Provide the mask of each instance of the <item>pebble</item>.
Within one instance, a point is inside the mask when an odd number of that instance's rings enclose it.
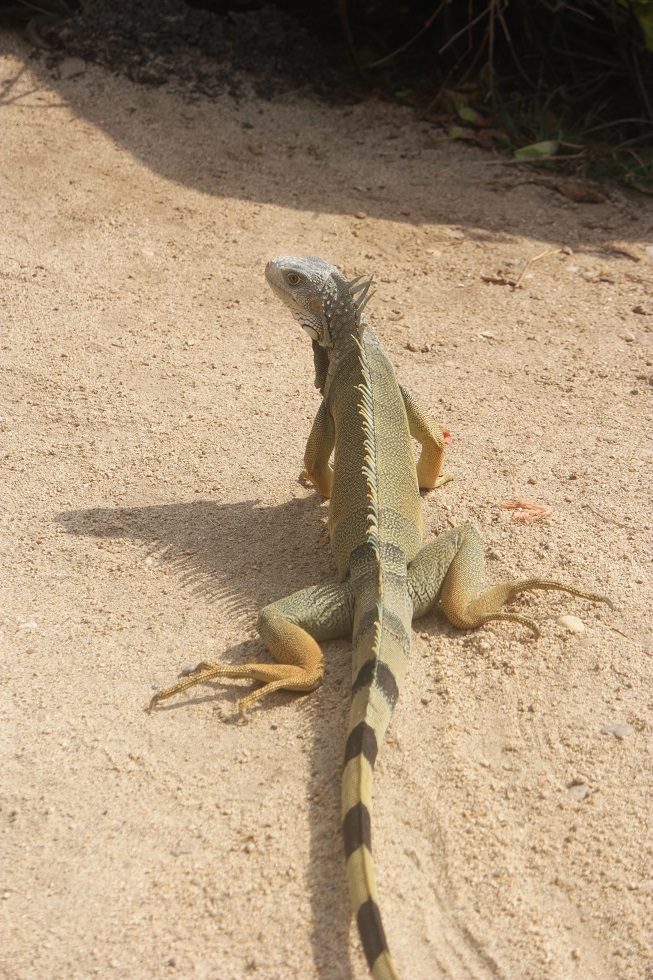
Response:
[[[579,633],[584,632],[586,628],[584,623],[577,617],[573,615],[562,615],[557,618],[556,623],[574,633]]]
[[[465,234],[462,230],[458,229],[447,229],[446,233],[448,238],[455,240],[462,240],[465,238]]]
[[[567,786],[567,791],[570,796],[577,801],[581,801],[591,794],[591,789],[587,784],[580,782],[574,782]]]
[[[367,213],[361,210],[355,213],[355,217],[360,220],[363,220],[367,218]]]
[[[636,338],[634,334],[630,331],[626,331],[623,335],[623,338],[626,342],[631,343],[635,342]]]
[[[648,245],[650,246],[646,246],[645,251],[646,255],[652,258],[653,258],[653,245]]]
[[[632,726],[624,723],[618,723],[616,724],[603,726],[600,730],[602,734],[613,734],[617,739],[621,740],[627,736],[633,734],[635,730]]]
[[[86,64],[83,59],[76,57],[64,58],[59,67],[59,76],[61,80],[67,80],[84,74],[86,69]]]

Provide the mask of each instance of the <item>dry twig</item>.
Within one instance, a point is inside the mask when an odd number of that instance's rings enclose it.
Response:
[[[537,504],[523,500],[520,495],[516,477],[516,468],[511,463],[509,470],[512,479],[513,491],[515,499],[512,501],[504,501],[499,504],[500,508],[513,510],[512,520],[524,523],[531,523],[549,516],[553,513],[553,508],[549,506]]]

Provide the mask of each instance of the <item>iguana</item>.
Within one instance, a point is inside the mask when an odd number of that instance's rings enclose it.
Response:
[[[348,279],[324,259],[281,257],[269,262],[264,273],[275,294],[284,302],[313,341],[316,384],[323,396],[308,439],[304,460],[306,476],[330,502],[328,524],[339,583],[308,587],[263,608],[258,619],[258,631],[277,662],[239,665],[200,664],[194,674],[154,696],[152,706],[196,684],[222,677],[245,678],[264,682],[238,703],[243,713],[261,698],[279,689],[307,692],[319,687],[323,674],[323,656],[318,642],[351,634],[353,650],[352,699],[342,787],[342,816],[349,888],[360,935],[372,976],[377,980],[390,980],[399,976],[390,956],[379,911],[371,849],[371,813],[373,770],[408,664],[411,641],[411,621],[439,607],[453,626],[469,630],[495,620],[517,622],[539,635],[535,622],[517,613],[500,611],[502,605],[527,589],[556,589],[597,602],[610,602],[602,596],[547,579],[535,578],[505,582],[479,594],[484,565],[482,537],[470,524],[453,528],[423,546],[420,488],[434,489],[448,478],[439,476],[444,452],[443,432],[396,381],[391,363],[368,324],[364,310],[370,297],[372,279]],[[421,444],[421,453],[415,466],[411,436]]]

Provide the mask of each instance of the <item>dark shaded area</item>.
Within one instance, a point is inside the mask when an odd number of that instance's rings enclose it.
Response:
[[[498,0],[458,4],[421,0],[405,3],[320,0],[310,6],[291,0],[268,4],[255,0],[168,0],[136,4],[123,0],[11,0],[0,0],[0,22],[20,27],[35,47],[33,61],[60,80],[77,77],[84,68],[73,65],[60,74],[63,61],[72,57],[94,62],[143,86],[166,87],[188,101],[226,93],[243,103],[251,91],[269,101],[290,93],[313,96],[341,105],[373,99],[410,104],[441,139],[457,139],[510,155],[525,149],[527,164],[551,168],[577,179],[615,180],[637,190],[653,194],[653,51],[653,15],[649,33],[627,0],[554,0]],[[605,196],[573,187],[568,196],[576,202],[603,201]]]
[[[134,4],[126,0],[0,0],[0,17],[27,25],[33,43],[93,61],[143,84],[162,84],[175,75],[205,95],[231,88],[234,74],[245,73],[253,79],[258,96],[269,98],[305,86],[324,96],[341,98],[345,92],[371,91],[433,107],[444,87],[476,86],[479,96],[511,103],[527,100],[531,111],[554,108],[567,114],[590,113],[610,122],[638,119],[653,121],[653,22],[649,26],[644,10],[625,0],[470,0],[467,4],[417,0],[401,4],[387,0],[317,0],[309,5],[295,0],[278,0],[274,4],[251,0],[167,0]]]
[[[247,76],[260,97],[271,99],[287,91],[308,88],[323,96],[336,93],[336,80],[317,36],[312,36],[296,18],[276,7],[256,5],[256,9],[243,9],[236,4],[220,14],[190,6],[182,0],[166,0],[136,4],[125,0],[46,0],[54,8],[48,16],[36,15],[31,3],[15,1],[9,5],[0,4],[0,17],[16,25],[22,23],[35,46],[50,51],[50,63],[55,65],[62,55],[79,57],[126,76],[139,84],[160,85],[176,79],[192,92],[211,96],[225,91],[237,96],[242,86],[242,76]]]
[[[412,104],[421,116],[445,128],[450,137],[508,151],[546,142],[548,146],[535,154],[576,175],[615,179],[644,192],[653,192],[653,12],[631,0],[469,0],[465,4],[434,0],[415,0],[403,4],[382,0],[318,0],[310,5],[293,0],[166,0],[134,4],[126,0],[0,0],[0,21],[22,27],[35,47],[46,50],[46,67],[55,69],[63,57],[80,57],[145,85],[177,84],[186,96],[228,94],[238,99],[252,86],[257,96],[270,100],[289,92],[311,93],[336,104],[371,97]]]

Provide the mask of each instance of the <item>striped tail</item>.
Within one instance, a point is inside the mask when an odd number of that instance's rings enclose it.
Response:
[[[368,609],[356,614],[353,639],[354,652],[352,696],[349,730],[345,752],[342,792],[342,816],[348,880],[353,910],[369,967],[374,980],[398,980],[398,975],[389,953],[378,904],[371,845],[371,815],[373,770],[378,751],[384,738],[406,669],[410,644],[411,609],[404,585],[400,603],[403,616],[390,612],[377,591],[376,602],[370,602],[372,589],[366,590],[368,602],[359,603]]]

